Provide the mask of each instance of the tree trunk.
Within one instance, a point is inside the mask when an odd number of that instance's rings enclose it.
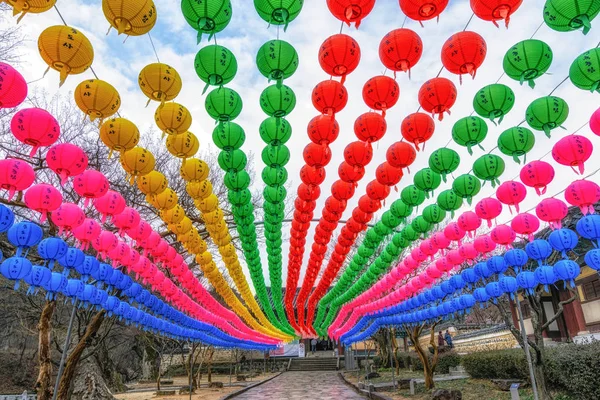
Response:
[[[540,299],[535,296],[530,296],[530,304],[532,304],[532,323],[534,330],[535,347],[532,356],[534,371],[538,393],[540,400],[552,400],[552,396],[549,392],[546,377],[544,370],[545,356],[544,340],[543,335],[543,327],[544,323],[543,319],[542,306]]]
[[[391,339],[393,355],[395,363],[396,375],[398,376],[400,372],[400,367],[398,357],[398,345],[396,339],[396,334],[395,329],[392,329],[392,334]]]
[[[36,387],[38,400],[47,400],[51,399],[53,394],[52,375],[52,367],[50,339],[52,329],[51,322],[52,317],[56,308],[56,303],[53,299],[52,301],[47,301],[42,311],[37,328],[39,333],[38,358],[39,372],[35,387]]]
[[[212,383],[212,363],[214,352],[214,348],[211,348],[209,353],[209,357],[207,367],[207,381],[209,385]]]
[[[89,323],[83,336],[82,336],[65,363],[65,368],[59,384],[57,400],[68,400],[70,387],[78,364],[86,348],[91,342],[100,328],[105,318],[105,310],[102,310],[95,315]],[[68,347],[62,350],[64,351],[68,351]]]
[[[425,324],[417,326],[412,329],[405,327],[406,332],[412,342],[419,357],[423,365],[424,372],[425,388],[428,390],[433,389],[435,385],[433,377],[438,360],[439,353],[438,352],[438,347],[435,340],[435,329],[437,322],[431,326],[430,343],[434,350],[433,358],[429,359],[428,352],[424,350],[419,341],[419,338],[425,326]]]

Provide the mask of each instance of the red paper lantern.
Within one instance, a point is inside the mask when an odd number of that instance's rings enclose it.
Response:
[[[123,212],[126,206],[125,200],[120,193],[110,190],[101,197],[95,199],[94,204],[95,208],[102,214],[102,223],[106,222],[107,217],[112,217],[119,214]]]
[[[346,75],[354,71],[360,62],[361,53],[359,45],[351,36],[339,33],[331,36],[324,41],[320,48],[318,57],[321,67],[327,74],[338,77],[342,77],[341,81],[342,85],[346,80]]]
[[[531,214],[527,213],[522,213],[515,216],[511,222],[511,226],[514,231],[518,234],[526,236],[530,241],[533,240],[533,233],[539,229],[540,225],[539,219],[535,216]]]
[[[417,151],[420,150],[419,145],[420,143],[424,143],[432,137],[435,129],[435,124],[433,119],[429,115],[422,113],[414,113],[409,115],[402,121],[401,128],[402,136],[408,141],[414,144]]]
[[[299,185],[297,192],[299,198],[305,201],[314,201],[320,197],[320,186],[310,185],[303,183]],[[306,215],[308,214],[303,214]]]
[[[379,50],[379,57],[384,66],[394,72],[394,74],[398,71],[408,72],[410,78],[410,69],[415,66],[422,56],[423,48],[423,44],[421,39],[417,33],[409,29],[401,28],[392,31],[385,35],[380,43]]]
[[[340,201],[346,201],[353,197],[355,189],[354,185],[340,180],[338,180],[333,183],[331,190],[333,197]]]
[[[354,126],[354,131],[358,139],[362,141],[371,143],[380,140],[385,135],[387,128],[387,124],[383,116],[375,112],[369,112],[359,116],[356,120]]]
[[[493,22],[496,27],[500,26],[496,21],[501,20],[505,20],[505,26],[508,27],[510,17],[520,6],[523,0],[470,0],[471,7],[475,15],[482,20]]]
[[[366,212],[362,210],[359,208],[355,208],[352,213],[352,217],[357,221],[364,224],[370,222],[373,217],[373,213],[371,212]]]
[[[150,236],[153,231],[151,226],[145,221],[141,219],[137,225],[130,228],[126,230],[127,235],[133,240],[135,240],[138,244]]]
[[[555,175],[554,168],[549,163],[538,160],[539,161],[534,161],[527,164],[520,170],[520,179],[526,186],[533,187],[538,195],[542,195],[546,193],[547,185],[553,181]]]
[[[385,118],[387,110],[394,106],[398,101],[400,94],[400,89],[396,81],[389,77],[381,75],[369,79],[364,85],[362,93],[364,101],[369,108],[382,111],[383,118]]]
[[[33,183],[35,179],[35,173],[31,165],[23,161],[12,159],[4,159],[0,161],[0,188],[4,189],[9,191],[8,197],[8,201],[12,200],[16,192],[24,190],[30,187]]]
[[[10,65],[0,61],[0,80],[2,84],[0,87],[0,108],[11,108],[16,107],[22,103],[27,96],[28,89],[26,81],[18,71]]]
[[[300,177],[303,182],[308,185],[313,185],[317,186],[321,184],[325,179],[326,173],[324,168],[318,168],[312,167],[308,165],[304,165],[300,171]]]
[[[400,7],[403,13],[410,18],[419,22],[423,27],[422,21],[430,20],[439,16],[444,10],[448,4],[449,0],[399,0]]]
[[[537,217],[541,220],[549,223],[551,229],[560,229],[562,225],[562,220],[567,216],[568,212],[568,207],[562,200],[553,198],[548,198],[542,200],[536,207],[536,213]]]
[[[48,151],[46,155],[46,160],[48,167],[61,177],[61,184],[65,184],[68,177],[78,175],[86,169],[88,165],[88,158],[84,151],[79,147],[69,143],[53,145]]]
[[[402,169],[394,167],[388,162],[384,162],[377,167],[376,174],[376,178],[379,183],[383,185],[389,186],[393,186],[399,183],[403,176]]]
[[[312,167],[319,168],[326,166],[331,160],[332,154],[330,148],[326,145],[321,145],[314,143],[309,143],[305,148],[303,152],[303,156],[306,164]]]
[[[73,188],[77,194],[85,198],[84,206],[87,207],[90,199],[95,199],[101,197],[106,194],[109,188],[109,183],[106,177],[99,171],[89,169],[76,176],[73,182]]]
[[[327,5],[332,15],[349,26],[353,21],[357,30],[360,25],[361,21],[371,12],[375,4],[375,0],[327,0]]]
[[[366,213],[373,213],[377,211],[381,208],[381,202],[377,199],[370,198],[368,195],[364,195],[359,198],[358,205],[359,209]]]
[[[346,89],[341,82],[333,80],[326,80],[328,81],[323,81],[316,85],[312,93],[312,99],[313,105],[320,113],[332,116],[343,109],[346,105],[348,101],[348,94]]]
[[[301,199],[297,198],[294,203],[296,210],[307,213],[310,212],[314,211],[316,207],[316,202],[310,201],[305,201]]]
[[[492,220],[499,216],[502,211],[502,203],[498,200],[494,198],[489,197],[481,200],[477,203],[475,207],[475,211],[478,217],[487,221],[488,227],[492,227]]]
[[[449,72],[459,75],[459,79],[462,84],[462,74],[469,74],[474,78],[477,70],[482,64],[485,59],[487,51],[486,43],[483,37],[476,33],[471,31],[464,31],[452,35],[444,44],[442,48],[441,55],[442,63]]]
[[[310,120],[308,127],[308,136],[311,141],[318,144],[329,144],[337,139],[339,132],[339,125],[333,116],[327,115],[320,115]]]
[[[578,206],[584,215],[590,213],[594,213],[594,206],[600,199],[600,187],[594,182],[587,180],[577,180],[568,186],[565,192],[565,198],[568,203],[574,206]]]
[[[353,142],[347,145],[344,151],[344,158],[347,163],[354,167],[363,167],[369,164],[372,159],[373,155],[372,146],[368,143],[357,141],[358,142]]]
[[[24,197],[24,201],[28,208],[41,213],[40,223],[44,223],[47,217],[47,213],[58,209],[61,204],[63,199],[61,193],[51,185],[42,183],[31,186],[25,193]]]
[[[347,204],[345,200],[339,200],[334,197],[330,196],[331,197],[328,197],[325,203],[325,208],[331,212],[333,213],[340,214],[340,215],[345,211],[346,207]]]
[[[497,244],[511,247],[513,242],[516,238],[516,234],[510,226],[506,225],[498,225],[491,231],[490,235],[491,239]]]
[[[382,184],[376,180],[370,182],[367,186],[366,190],[367,196],[372,199],[380,201],[385,199],[389,196],[390,192],[390,187],[386,185]]]
[[[354,220],[355,219],[351,218],[346,222],[346,225],[347,229],[355,235],[363,231],[364,224]]]
[[[509,206],[509,210],[512,212],[510,206],[514,206],[518,214],[519,212],[519,205],[525,198],[527,194],[527,191],[525,187],[522,183],[515,181],[506,181],[499,186],[496,191],[496,196],[500,202]]]
[[[60,127],[57,120],[48,112],[40,108],[29,108],[21,110],[14,115],[11,121],[11,130],[14,136],[20,141],[25,144],[32,146],[32,149],[29,155],[33,157],[39,147],[52,145],[58,138],[60,134]]]
[[[440,122],[443,118],[443,113],[446,112],[450,115],[450,109],[454,104],[456,100],[457,92],[455,85],[449,80],[445,78],[434,78],[425,82],[420,89],[418,96],[419,102],[422,108],[434,116],[437,115]]]
[[[584,173],[584,164],[591,156],[593,149],[593,145],[591,141],[585,137],[580,135],[570,135],[559,140],[554,146],[552,150],[552,156],[555,161],[562,165],[569,166],[577,173],[582,174]],[[574,169],[578,166],[578,171]]]
[[[339,178],[345,182],[355,183],[361,180],[365,173],[365,168],[361,166],[353,166],[344,161],[340,165],[338,169]]]
[[[480,227],[482,222],[480,217],[474,212],[470,211],[466,211],[459,216],[457,222],[458,226],[463,230],[468,233],[469,237],[472,237],[474,231],[475,231]]]
[[[399,168],[406,168],[409,172],[408,167],[415,161],[416,157],[416,153],[415,148],[407,143],[403,142],[396,142],[390,146],[386,153],[386,159],[388,163],[394,167]]]

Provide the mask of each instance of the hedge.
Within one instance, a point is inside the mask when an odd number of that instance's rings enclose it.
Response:
[[[461,358],[457,353],[450,351],[439,353],[438,363],[435,371],[439,374],[448,374],[450,367],[455,367],[461,364]],[[423,365],[417,353],[413,352],[398,352],[397,355],[399,362],[401,368],[407,368],[412,365],[413,370],[419,371],[423,371]]]

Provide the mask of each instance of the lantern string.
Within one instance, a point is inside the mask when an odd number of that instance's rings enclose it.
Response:
[[[405,25],[407,21],[408,16],[407,18],[406,14],[405,17],[401,26],[401,29],[404,28]]]
[[[339,32],[341,35],[344,26],[344,22],[342,20],[340,28],[340,32]]]
[[[466,31],[467,27],[468,27],[472,20],[475,15],[474,12],[469,19],[467,23],[463,29],[463,32]]]
[[[569,80],[569,77],[567,76],[549,93],[549,96],[551,96],[563,83],[567,81],[568,78]]]
[[[63,23],[65,26],[69,26],[68,25],[63,17],[61,13],[55,3],[54,7]]]
[[[156,57],[158,63],[160,63],[160,60],[152,38],[150,32],[148,32],[148,36],[153,50]]]
[[[534,39],[533,38],[537,33],[542,26],[543,26],[545,22],[542,19],[542,21],[535,31],[533,33],[530,38],[530,39]]]

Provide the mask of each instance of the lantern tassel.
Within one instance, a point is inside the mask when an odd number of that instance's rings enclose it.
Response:
[[[585,36],[589,32],[591,28],[591,24],[589,19],[587,15],[584,14],[584,15],[579,16],[579,18],[583,26],[583,33]]]
[[[39,147],[40,146],[35,145],[30,152],[29,156],[33,158],[36,153]]]

